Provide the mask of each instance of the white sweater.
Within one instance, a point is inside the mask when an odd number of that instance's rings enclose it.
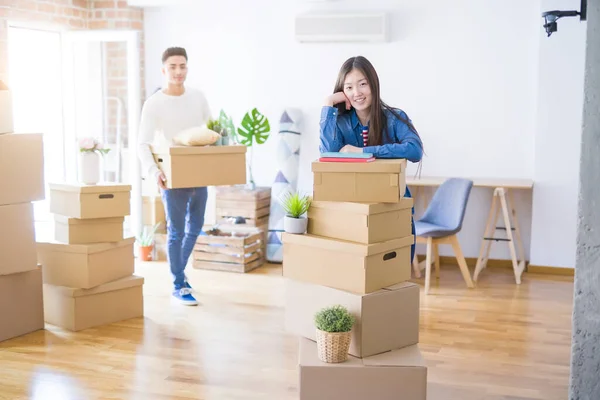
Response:
[[[186,87],[184,93],[179,96],[168,95],[159,90],[146,100],[142,109],[139,133],[139,155],[143,175],[150,179],[154,179],[159,171],[149,145],[163,143],[171,143],[174,136],[185,129],[204,125],[212,117],[207,100],[201,91]]]

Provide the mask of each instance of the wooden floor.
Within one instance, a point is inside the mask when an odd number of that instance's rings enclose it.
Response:
[[[47,324],[47,330],[0,343],[0,399],[145,399],[256,399],[285,400],[298,398],[297,338],[283,332],[283,289],[280,266],[267,266],[247,275],[193,270],[188,272],[191,283],[200,293],[200,307],[186,307],[171,303],[169,296],[170,280],[166,263],[147,263],[138,265],[136,273],[145,277],[145,317],[72,334]],[[440,282],[432,281],[431,295],[421,297],[420,345],[428,365],[428,400],[469,400],[566,399],[568,391],[573,277],[525,274],[522,285],[516,287],[511,270],[496,269],[483,271],[477,289],[467,290],[457,267],[442,267]]]

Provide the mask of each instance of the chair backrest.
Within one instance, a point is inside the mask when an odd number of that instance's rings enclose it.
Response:
[[[457,178],[449,178],[437,189],[428,207],[420,220],[440,226],[442,226],[455,233],[461,230],[468,200],[473,184],[472,180]]]

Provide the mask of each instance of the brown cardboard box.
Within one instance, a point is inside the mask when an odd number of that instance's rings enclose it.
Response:
[[[283,275],[288,278],[315,284],[327,286],[354,293],[361,294],[371,293],[386,287],[409,280],[411,275],[410,247],[414,240],[414,236],[368,245],[320,237],[306,234],[298,235],[283,233]]]
[[[43,284],[45,321],[53,325],[76,331],[143,316],[143,288],[144,278],[134,275],[107,283],[91,289],[77,289],[47,284]]]
[[[404,196],[406,188],[405,177],[406,159],[378,159],[372,162],[364,163],[325,162],[316,161],[311,164],[314,178],[313,185],[313,200],[318,201],[396,203]]]
[[[43,140],[41,134],[6,134],[0,136],[0,205],[16,204],[43,200],[45,196],[44,167]]]
[[[419,337],[419,313],[420,291],[418,285],[408,282],[400,283],[366,295],[358,295],[320,285],[309,284],[287,279],[286,283],[285,306],[285,327],[286,331],[296,335],[316,340],[314,317],[317,312],[323,308],[338,304],[346,307],[351,314],[355,316],[355,323],[352,332],[349,354],[362,358],[417,344]]]
[[[399,203],[366,203],[336,202],[313,202],[308,212],[308,233],[320,236],[351,241],[366,244],[376,243],[408,236],[412,234],[411,223],[413,198],[403,198]]]
[[[0,341],[6,340],[40,330],[44,328],[44,310],[42,292],[42,273],[40,267],[33,270],[9,275],[0,276]]]
[[[5,275],[29,271],[37,269],[36,245],[33,207],[33,203],[22,203],[20,204],[0,206],[0,228],[4,232],[0,241],[0,275]]]
[[[0,79],[0,134],[4,134],[13,132],[13,114],[12,95],[7,86]]]
[[[167,178],[166,184],[168,188],[184,188],[212,186],[246,184],[246,153],[247,147],[243,145],[232,145],[230,146],[199,146],[195,147],[175,146],[168,148],[153,148],[154,159]]]
[[[113,243],[89,244],[80,244],[76,245],[59,243],[38,243],[38,259],[43,268],[43,275],[44,283],[75,288],[91,288],[111,281],[129,276],[134,273],[134,238],[128,238],[119,242]]]
[[[131,186],[123,184],[113,183],[106,185],[98,185],[90,186],[78,184],[59,184],[49,183],[50,193],[50,212],[56,214],[69,217],[81,219],[88,219],[122,217],[130,215],[130,200]]]
[[[142,205],[143,225],[153,226],[159,223],[162,225],[158,228],[163,232],[166,227],[166,216],[164,206],[162,200],[160,196],[143,196],[143,201]]]
[[[54,214],[55,240],[67,244],[92,244],[110,242],[117,242],[123,240],[123,229],[124,217],[89,219],[83,219],[71,218]]]
[[[425,400],[427,391],[427,369],[419,349],[416,345],[366,358],[361,359],[350,356],[347,361],[340,363],[325,363],[320,361],[317,354],[317,343],[305,338],[300,338],[299,352],[300,400],[330,400],[334,399],[355,400],[375,399],[380,400]]]

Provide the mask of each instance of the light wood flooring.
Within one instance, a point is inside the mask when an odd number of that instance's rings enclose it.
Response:
[[[298,398],[297,339],[283,331],[283,282],[280,265],[268,265],[247,275],[187,269],[190,281],[199,293],[200,307],[187,307],[172,303],[169,298],[170,278],[166,263],[139,263],[136,273],[145,277],[145,317],[74,333],[48,325],[45,330],[0,343],[0,399],[79,399],[219,399],[256,399],[285,400]],[[420,347],[428,364],[428,400],[469,400],[566,399],[568,391],[573,277],[525,274],[521,286],[516,286],[510,269],[490,269],[483,271],[477,289],[467,290],[456,266],[442,266],[440,281],[432,280],[431,295],[421,297]]]

